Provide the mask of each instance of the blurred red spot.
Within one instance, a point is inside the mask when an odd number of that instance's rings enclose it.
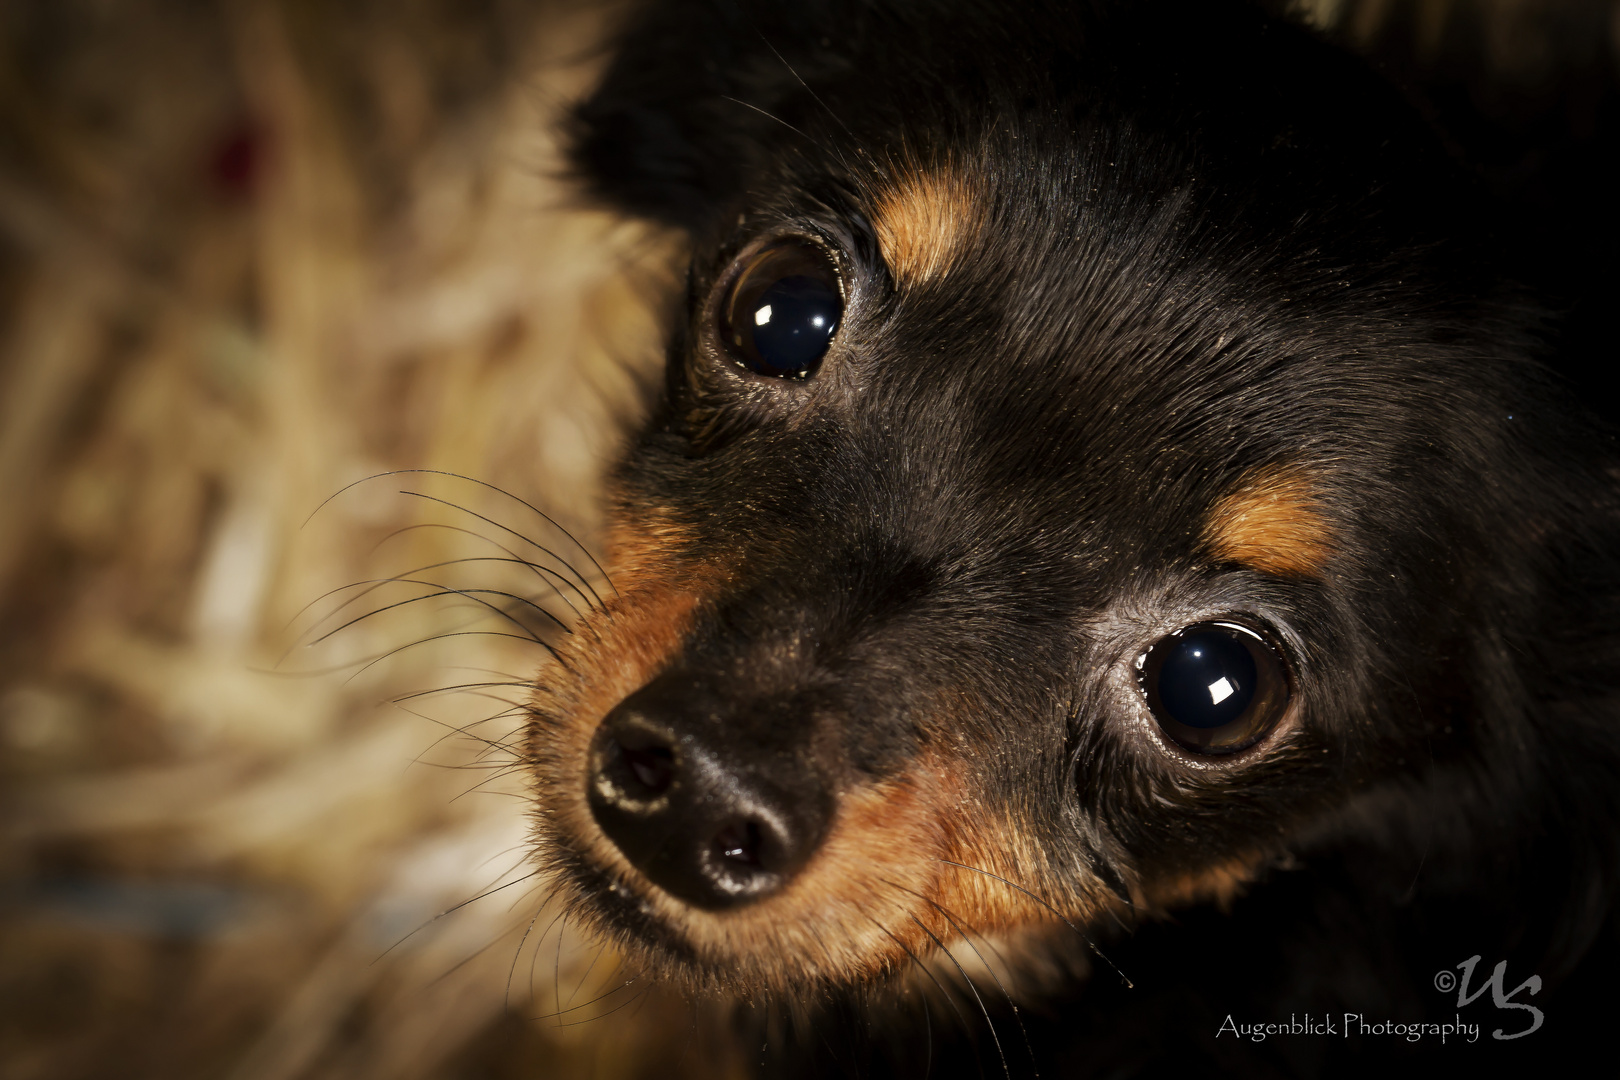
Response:
[[[243,121],[228,129],[213,145],[208,166],[209,179],[221,194],[234,199],[248,199],[254,194],[263,173],[266,145],[265,134],[259,126],[251,121]]]

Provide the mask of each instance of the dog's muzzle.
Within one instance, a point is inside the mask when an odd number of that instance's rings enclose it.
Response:
[[[597,824],[631,864],[656,886],[694,907],[716,910],[747,904],[780,891],[806,863],[826,835],[835,799],[804,746],[804,726],[780,710],[737,710],[690,676],[668,673],[628,697],[605,717],[594,736],[588,758],[588,801]]]

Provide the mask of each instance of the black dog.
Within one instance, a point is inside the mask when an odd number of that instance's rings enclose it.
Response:
[[[575,633],[536,693],[529,739],[543,860],[562,880],[574,912],[658,974],[772,1010],[791,1002],[798,1023],[767,1025],[767,1073],[1143,1075],[1197,1064],[1250,1075],[1361,1071],[1374,1057],[1442,1064],[1550,1058],[1596,1038],[1615,941],[1617,781],[1616,487],[1607,445],[1544,368],[1547,317],[1496,270],[1473,185],[1394,89],[1309,34],[1238,4],[815,0],[746,4],[651,4],[635,15],[601,87],[576,112],[575,161],[597,193],[621,209],[687,230],[695,253],[663,391],[617,474],[608,555],[617,597]]]

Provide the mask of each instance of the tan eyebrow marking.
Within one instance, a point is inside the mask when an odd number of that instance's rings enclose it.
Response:
[[[1335,547],[1331,525],[1321,510],[1321,501],[1307,475],[1295,467],[1271,466],[1248,473],[1239,486],[1215,504],[1204,523],[1203,540],[1218,561],[1233,562],[1261,572],[1284,577],[1314,577],[1320,574]]]
[[[914,285],[947,275],[957,256],[983,225],[984,209],[979,191],[961,172],[949,166],[905,170],[879,195],[873,220],[882,253],[899,284]]]

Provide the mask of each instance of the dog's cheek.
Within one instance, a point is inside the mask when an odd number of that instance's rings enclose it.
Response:
[[[600,720],[625,697],[647,683],[681,651],[702,598],[717,591],[728,572],[720,561],[692,559],[692,533],[668,507],[642,502],[623,487],[612,501],[614,509],[607,531],[605,569],[612,584],[601,604],[583,615],[559,650],[559,660],[540,673],[531,698],[526,757],[536,785],[541,851],[558,844],[579,852],[601,845],[585,801],[584,780],[588,747]]]

